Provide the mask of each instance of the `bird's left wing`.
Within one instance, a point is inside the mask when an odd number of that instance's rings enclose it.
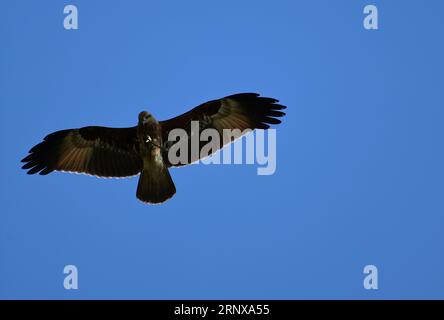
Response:
[[[73,129],[63,130],[52,133],[45,137],[43,141],[32,148],[29,152],[30,154],[21,161],[24,162],[23,169],[29,169],[27,174],[37,174],[46,175],[53,171],[62,171],[88,174],[101,177],[125,177],[135,175],[141,171],[142,165],[142,161],[139,156],[138,152],[137,131],[137,127],[125,128],[112,128],[91,126],[78,129]]]
[[[160,122],[162,128],[163,142],[168,141],[169,133],[174,129],[182,128],[191,136],[191,123],[198,120],[200,130],[209,129],[215,129],[219,137],[219,148],[239,137],[239,134],[228,137],[224,136],[224,129],[231,130],[238,129],[238,133],[244,134],[249,130],[260,129],[268,129],[271,124],[278,124],[282,122],[278,118],[286,114],[280,110],[287,108],[279,103],[277,99],[262,97],[255,93],[242,93],[225,97],[220,99],[209,101],[177,117],[164,121]],[[192,157],[192,153],[189,151],[187,163],[169,164],[173,166],[180,166],[199,160]],[[201,141],[199,144],[199,152],[206,143]],[[209,154],[204,153],[206,156],[217,151],[214,147]],[[200,152],[198,158],[202,158]],[[167,158],[165,154],[164,159]]]

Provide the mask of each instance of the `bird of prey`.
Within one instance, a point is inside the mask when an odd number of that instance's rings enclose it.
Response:
[[[112,177],[119,178],[132,176],[140,174],[136,196],[142,202],[154,204],[161,203],[171,198],[175,194],[176,189],[168,170],[171,167],[183,166],[197,160],[190,157],[188,163],[171,163],[168,158],[168,152],[175,142],[168,140],[169,133],[174,129],[183,129],[186,133],[191,133],[191,125],[193,121],[198,121],[200,131],[209,128],[214,130],[222,137],[224,129],[238,129],[243,131],[247,129],[268,129],[271,124],[278,124],[282,122],[278,119],[286,114],[280,110],[287,108],[274,99],[261,96],[255,93],[240,93],[204,103],[181,115],[165,121],[157,121],[150,113],[143,111],[139,114],[137,126],[126,128],[114,128],[94,126],[57,131],[46,136],[42,142],[33,147],[22,161],[25,163],[22,168],[28,170],[27,174],[35,174],[46,175],[54,171],[82,173],[100,177]],[[216,151],[211,149],[210,154]],[[198,148],[202,148],[201,142]]]

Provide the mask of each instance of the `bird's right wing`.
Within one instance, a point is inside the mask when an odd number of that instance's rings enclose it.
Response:
[[[215,129],[220,137],[219,142],[214,145],[219,148],[251,130],[258,129],[268,129],[271,125],[275,125],[281,123],[280,117],[286,114],[281,111],[287,107],[278,104],[278,100],[266,97],[262,97],[255,93],[241,93],[206,102],[183,114],[174,118],[160,122],[162,129],[164,141],[168,141],[169,133],[175,129],[185,129],[189,137],[192,135],[191,125],[193,121],[198,121],[201,130],[208,129]],[[200,141],[198,157],[194,157],[189,151],[187,161],[176,164],[169,164],[175,166],[179,166],[189,164],[197,160],[201,155],[200,151],[207,142]],[[224,130],[235,130],[239,130],[237,134],[228,137],[224,135]],[[217,148],[213,148],[210,152],[215,152]],[[191,145],[191,139],[187,140]],[[211,154],[205,154],[206,157]],[[191,146],[187,149],[191,150]]]
[[[142,161],[138,153],[137,127],[125,128],[112,128],[92,126],[78,129],[73,129],[63,130],[52,133],[45,137],[43,141],[32,148],[29,152],[30,154],[21,161],[24,162],[23,169],[29,169],[28,174],[37,174],[46,175],[53,171],[61,171],[83,173],[101,177],[124,177],[136,175],[142,170]]]

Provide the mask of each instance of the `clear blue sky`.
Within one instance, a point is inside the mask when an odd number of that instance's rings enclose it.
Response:
[[[280,1],[46,1],[2,1],[0,13],[1,192],[0,235],[0,298],[91,298],[182,299],[247,298],[252,299],[341,298],[444,298],[444,167],[443,1]],[[274,176],[257,176],[254,165],[194,166],[171,171],[178,191],[174,199],[160,206],[146,206],[135,199],[137,178],[112,180],[58,173],[43,177],[26,175],[19,162],[35,144],[52,131],[89,125],[135,126],[138,112],[147,109],[160,120],[175,116],[207,100],[247,90],[275,97],[288,106],[287,115],[278,130],[277,171]],[[375,4],[379,7],[379,31],[367,31],[362,26],[364,5]],[[79,291],[68,291],[63,288],[63,266],[74,263],[79,268]],[[76,4],[79,10],[79,30],[69,31],[63,29],[63,5]],[[372,263],[379,269],[379,290],[370,291],[363,289],[363,268]]]

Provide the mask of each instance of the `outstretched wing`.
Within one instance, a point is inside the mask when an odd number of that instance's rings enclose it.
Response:
[[[285,112],[279,111],[287,108],[279,103],[277,99],[262,97],[255,93],[241,93],[210,101],[203,104],[177,117],[165,121],[161,121],[163,141],[168,141],[168,136],[171,130],[178,128],[185,129],[189,138],[191,131],[191,125],[192,121],[199,121],[200,130],[211,128],[216,129],[219,135],[220,149],[224,144],[232,142],[237,136],[230,139],[225,139],[223,130],[226,129],[232,130],[237,129],[244,133],[249,129],[268,129],[271,124],[278,124],[282,122],[278,118],[284,116]],[[172,164],[178,166],[188,164],[199,159],[193,159],[190,151],[187,163]],[[204,146],[207,142],[200,142],[199,147],[199,151]],[[173,143],[169,142],[165,151],[169,149]],[[208,155],[218,150],[212,149]],[[164,159],[168,159],[165,154]]]
[[[28,174],[37,174],[46,175],[53,171],[61,171],[83,173],[101,177],[125,177],[135,175],[141,171],[142,165],[142,161],[138,154],[138,144],[137,140],[136,127],[128,128],[111,128],[92,126],[78,129],[73,129],[63,130],[52,133],[45,137],[43,141],[32,148],[29,152],[30,154],[21,161],[25,163],[22,168],[29,169]]]

